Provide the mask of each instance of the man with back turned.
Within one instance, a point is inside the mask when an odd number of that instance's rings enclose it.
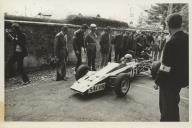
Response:
[[[182,16],[178,14],[172,14],[168,16],[167,20],[167,24],[169,31],[170,35],[170,39],[167,42],[164,48],[161,65],[159,69],[158,75],[157,75],[155,83],[160,87],[159,102],[161,117],[160,121],[178,121],[180,120],[179,113],[179,106],[178,106],[180,99],[180,95],[179,95],[181,88],[188,86],[189,72],[189,67],[188,62],[189,64],[188,55],[189,45],[188,34],[184,33],[181,29],[182,21]],[[157,85],[156,88],[157,90]]]

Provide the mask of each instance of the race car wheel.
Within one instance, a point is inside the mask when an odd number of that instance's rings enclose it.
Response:
[[[89,72],[89,67],[85,65],[80,65],[77,70],[75,75],[75,79],[78,80],[86,74],[87,74],[88,70]]]
[[[158,71],[160,67],[161,63],[158,61],[154,62],[152,65],[151,74],[153,79],[155,79]]]
[[[129,90],[130,86],[130,84],[129,75],[124,73],[122,73],[118,75],[115,81],[115,94],[116,92],[117,96],[122,97],[126,95]]]

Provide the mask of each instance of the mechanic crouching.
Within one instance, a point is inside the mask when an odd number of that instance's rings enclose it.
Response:
[[[95,65],[96,53],[96,48],[97,36],[95,32],[96,32],[97,28],[98,27],[94,24],[91,24],[90,26],[90,30],[91,30],[89,34],[86,36],[85,41],[85,46],[87,51],[88,65],[90,69],[90,70],[95,71],[96,71]]]

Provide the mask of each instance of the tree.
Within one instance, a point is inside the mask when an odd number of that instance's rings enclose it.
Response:
[[[151,22],[158,23],[158,22],[162,24],[164,27],[165,29],[165,20],[167,16],[170,13],[168,12],[175,13],[179,13],[182,9],[185,6],[189,6],[186,4],[177,3],[173,4],[165,3],[162,3],[158,4],[152,5],[150,9],[148,10],[144,10],[149,14],[148,16],[149,22]],[[170,10],[171,8],[171,12]]]
[[[89,24],[94,23],[99,27],[104,27],[109,26],[117,28],[127,28],[129,27],[127,23],[126,22],[110,19],[98,17],[88,16],[71,15],[70,16],[69,14],[65,20],[67,21],[65,22],[69,24],[80,25],[84,24],[91,25]]]
[[[99,18],[101,17],[100,14],[97,14],[96,17]]]
[[[82,13],[78,13],[78,16],[83,16]]]
[[[188,32],[189,31],[188,27],[189,29],[189,21],[188,23],[189,16],[188,18],[189,14],[188,9],[188,5],[184,5],[186,6],[183,6],[180,12],[180,14],[181,14],[183,18],[183,22],[182,26],[185,31]]]

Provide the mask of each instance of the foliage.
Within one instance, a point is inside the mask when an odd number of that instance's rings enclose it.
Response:
[[[169,12],[169,8],[170,4],[166,3],[161,4],[163,3],[159,4],[156,4],[151,6],[151,9],[147,11],[149,14],[149,18],[152,20],[157,21],[161,20],[161,16],[163,18],[167,17],[167,16]],[[180,12],[182,10],[182,6],[183,7],[187,4],[174,3],[176,4],[172,4],[172,13]]]
[[[148,10],[145,11],[148,12],[149,15],[148,16],[149,20],[146,22],[151,23],[153,22],[154,23],[160,22],[165,28],[165,20],[167,16],[168,14],[169,16],[170,10],[170,6],[172,6],[171,14],[172,13],[178,13],[182,10],[184,6],[188,6],[187,4],[181,3],[176,3],[172,4],[166,3],[157,3],[157,4],[150,6],[152,7]]]
[[[98,17],[101,15],[98,16],[98,14],[96,17],[86,16],[73,15],[69,15],[68,17],[67,15],[66,22],[70,24],[80,25],[85,24],[90,25],[91,23],[95,23],[96,25],[100,27],[104,27],[109,26],[119,28],[128,28],[128,24],[125,22],[115,20]]]
[[[109,19],[103,18],[100,17],[100,13],[99,15],[98,13],[96,17],[84,16],[80,13],[77,15],[70,15],[66,17],[68,18],[61,20],[59,20],[47,18],[43,18],[29,17],[19,16],[9,15],[5,14],[5,19],[10,20],[14,20],[27,21],[40,22],[44,22],[57,23],[70,24],[79,25],[86,24],[91,25],[89,24],[94,23],[99,27],[104,27],[109,26],[117,28],[128,28],[128,24],[125,22]]]
[[[182,14],[183,20],[183,26],[182,26],[185,31],[188,32],[189,30],[189,20],[188,22],[189,16],[188,18],[189,15],[188,10],[189,12],[188,7],[188,5],[187,5],[183,6],[183,7],[180,12],[181,16]]]

